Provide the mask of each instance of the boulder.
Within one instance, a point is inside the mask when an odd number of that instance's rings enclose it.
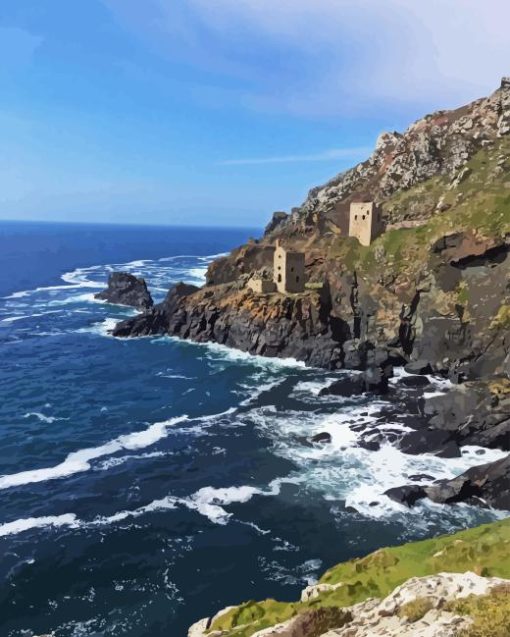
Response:
[[[388,382],[393,374],[393,369],[391,365],[387,365],[384,367],[368,367],[363,373],[363,380],[366,391],[379,394],[387,394],[389,386]]]
[[[358,442],[358,446],[363,449],[370,451],[377,451],[380,449],[381,445],[380,441],[376,439],[362,439]]]
[[[443,431],[426,429],[421,429],[404,434],[398,446],[402,452],[413,455],[428,453],[441,457],[448,458],[461,456],[460,450],[457,444],[452,438],[451,433]]]
[[[365,392],[365,385],[364,380],[361,374],[354,376],[346,377],[334,382],[328,386],[321,389],[319,395],[324,396],[330,395],[347,397],[351,396],[360,395]]]
[[[416,502],[427,497],[423,487],[416,485],[405,485],[407,486],[394,487],[383,493],[392,500],[400,504],[410,507],[414,506]]]
[[[324,444],[331,443],[332,439],[332,435],[327,432],[323,432],[316,434],[311,438],[311,442],[316,443]]]
[[[384,394],[388,392],[388,382],[393,372],[393,368],[388,365],[384,368],[376,367],[369,367],[359,374],[343,378],[320,390],[320,396],[329,395],[344,396],[346,397],[360,395],[366,392],[378,394]]]
[[[408,476],[408,479],[414,482],[421,482],[425,481],[430,482],[434,480],[434,477],[428,474],[413,474]]]
[[[419,359],[421,360],[412,361],[407,364],[404,368],[406,372],[410,374],[414,374],[423,375],[432,373],[432,368],[430,362],[423,359]]]
[[[126,272],[114,272],[109,276],[107,289],[95,295],[95,299],[104,300],[110,303],[115,304],[130,306],[140,310],[147,310],[153,306],[153,301],[144,279],[138,278],[131,274]]]
[[[426,386],[430,385],[430,381],[426,376],[422,375],[414,375],[410,376],[404,376],[398,380],[398,385],[407,387],[412,388],[417,388]]]

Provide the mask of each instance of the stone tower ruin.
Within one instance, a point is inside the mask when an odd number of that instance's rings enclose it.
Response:
[[[304,292],[305,286],[305,253],[288,251],[283,248],[277,240],[274,255],[274,279],[278,292],[283,293],[300,293]]]
[[[384,228],[382,218],[381,208],[373,202],[361,202],[357,203],[351,203],[350,209],[349,228],[349,236],[355,237],[364,246],[369,246],[374,239],[382,233]]]

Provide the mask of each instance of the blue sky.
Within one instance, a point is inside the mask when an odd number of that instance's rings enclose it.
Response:
[[[0,218],[200,225],[262,226],[274,210],[286,210],[301,203],[309,189],[368,156],[380,131],[406,128],[411,121],[434,109],[459,105],[495,90],[502,75],[510,75],[510,4],[501,0],[351,0],[45,0],[2,0],[0,8]]]

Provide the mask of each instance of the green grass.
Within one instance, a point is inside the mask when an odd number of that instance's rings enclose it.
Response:
[[[211,630],[223,630],[227,636],[249,637],[259,630],[287,620],[301,613],[319,609],[332,608],[340,609],[365,600],[370,597],[384,597],[411,577],[431,575],[440,572],[464,572],[470,570],[484,576],[495,576],[510,578],[510,519],[501,521],[457,533],[391,548],[382,549],[365,557],[340,564],[328,570],[321,578],[320,583],[344,585],[332,591],[325,592],[312,601],[284,603],[270,599],[258,602],[250,601],[231,610],[213,623]]]
[[[317,242],[313,247],[332,260],[339,273],[350,273],[354,271],[370,285],[377,287],[386,285],[384,278],[405,297],[407,288],[415,288],[415,283],[429,268],[434,269],[439,257],[430,249],[438,239],[454,232],[464,232],[480,239],[498,240],[510,231],[510,170],[505,170],[498,166],[501,157],[510,157],[510,135],[497,140],[493,145],[481,150],[468,162],[469,174],[462,182],[454,186],[448,176],[438,176],[396,193],[383,203],[383,215],[392,223],[406,219],[416,221],[419,225],[410,228],[390,229],[377,238],[369,247],[361,246],[355,238],[338,235],[332,236],[317,236]],[[440,200],[450,207],[439,212],[437,206]],[[467,305],[467,300],[461,296],[460,305]]]

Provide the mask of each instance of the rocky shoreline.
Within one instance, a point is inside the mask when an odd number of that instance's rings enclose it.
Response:
[[[383,133],[371,158],[310,192],[304,204],[290,213],[276,212],[260,240],[253,240],[210,264],[203,288],[180,283],[170,290],[165,300],[118,324],[113,331],[115,337],[170,335],[203,343],[218,343],[256,355],[297,359],[309,366],[357,373],[322,389],[322,395],[386,394],[397,391],[400,383],[416,395],[405,416],[409,431],[395,435],[372,428],[369,436],[360,435],[360,446],[373,451],[389,441],[405,453],[460,457],[463,446],[477,446],[510,452],[510,78],[504,78],[499,89],[491,96],[455,110],[432,113],[410,126],[405,133]],[[491,586],[479,573],[457,576],[445,573],[408,582],[371,600],[375,580],[370,580],[360,602],[356,595],[366,566],[358,565],[350,596],[347,583],[326,578],[315,588],[304,592],[306,604],[318,604],[313,608],[281,605],[273,600],[230,608],[191,627],[189,635],[302,637],[306,635],[349,636],[376,635],[456,635],[475,621],[444,610],[449,603]],[[436,481],[429,475],[409,476],[409,482],[383,494],[403,506],[411,507],[423,499],[446,505],[460,502],[510,511],[510,458],[509,454],[496,462],[480,464],[451,480]],[[275,244],[306,255],[305,273],[308,284],[299,294],[257,293],[248,283],[252,277],[270,278]],[[376,201],[381,205],[387,230],[366,247],[346,234],[346,216],[351,202]],[[423,395],[432,373],[448,382],[448,390],[435,395]],[[411,621],[396,598],[416,604],[426,597],[426,609]],[[387,580],[395,563],[382,551],[373,558]],[[456,542],[426,558],[448,562],[445,551],[456,552]],[[326,432],[317,434],[309,444],[328,444],[332,437]],[[487,546],[477,544],[476,570]],[[463,571],[475,554],[461,552]],[[395,383],[394,368],[404,367],[407,373]],[[435,597],[429,591],[444,591]]]
[[[289,214],[276,212],[263,235],[210,264],[203,288],[181,283],[172,288],[163,302],[143,308],[143,313],[119,323],[112,332],[115,337],[170,335],[199,342],[215,342],[256,355],[297,359],[310,366],[334,370],[356,370],[363,375],[324,390],[331,393],[386,393],[395,366],[404,366],[413,376],[406,381],[419,387],[425,373],[435,373],[453,383],[447,394],[418,400],[413,429],[398,442],[404,452],[455,456],[463,444],[510,450],[510,79],[505,78],[495,94],[453,111],[439,111],[418,121],[402,134],[382,134],[372,158],[311,192],[303,205]],[[304,252],[307,287],[297,294],[257,293],[247,284],[251,277],[271,275],[274,246],[277,240],[289,249]],[[367,248],[345,234],[346,211],[351,201],[379,200],[387,230]],[[123,302],[118,295],[107,294],[107,298]],[[498,507],[498,497],[486,500]]]

